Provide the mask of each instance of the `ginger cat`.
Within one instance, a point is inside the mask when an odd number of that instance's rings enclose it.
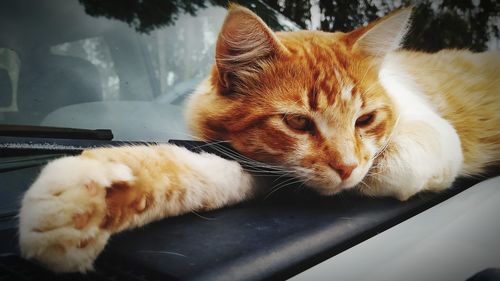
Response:
[[[239,152],[258,161],[283,166],[320,193],[328,195],[352,188],[371,196],[394,196],[402,201],[423,190],[438,191],[449,187],[457,176],[478,175],[500,160],[500,56],[498,52],[475,54],[467,51],[447,50],[434,54],[397,50],[406,31],[411,13],[407,8],[349,33],[310,31],[275,33],[256,15],[245,8],[232,5],[219,35],[216,48],[216,62],[210,74],[191,98],[187,108],[187,119],[194,133],[202,139],[228,141]],[[196,210],[209,210],[249,199],[257,193],[256,179],[236,162],[205,153],[198,154],[172,145],[160,145],[93,149],[85,151],[79,156],[61,158],[48,164],[24,196],[20,213],[20,244],[23,257],[36,259],[55,272],[88,271],[111,235],[125,229],[139,226],[155,220]]]

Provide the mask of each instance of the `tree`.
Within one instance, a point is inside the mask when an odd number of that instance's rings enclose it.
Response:
[[[490,38],[500,38],[499,24],[500,12],[500,0],[443,0],[439,1],[429,0],[401,0],[396,6],[395,1],[387,0],[374,1],[368,0],[314,0],[319,5],[321,18],[320,29],[326,31],[350,31],[394,10],[402,6],[414,5],[413,25],[405,41],[405,47],[418,50],[435,51],[445,48],[468,48],[474,51],[484,51]],[[87,13],[91,15],[117,19],[126,22],[141,32],[147,32],[165,25],[172,24],[180,13],[196,14],[197,10],[211,4],[222,6],[227,6],[227,0],[110,0],[106,1],[92,0],[79,0],[85,7]],[[280,12],[303,28],[308,27],[311,20],[311,0],[263,0],[269,6]],[[272,24],[277,22],[276,15],[271,12],[257,0],[237,0],[232,2],[239,3],[252,9],[274,28],[281,26]]]
[[[466,48],[476,51],[486,50],[488,41],[492,38],[500,38],[499,26],[500,8],[500,1],[496,0],[443,0],[439,1],[429,0],[403,0],[395,5],[395,1],[385,0],[376,1],[364,0],[314,0],[319,4],[321,21],[320,29],[326,31],[350,31],[394,10],[403,6],[414,6],[414,14],[412,27],[406,39],[404,46],[412,49],[428,51],[435,51],[445,48]],[[311,8],[311,0],[266,0],[265,2],[299,24],[302,27],[306,27],[311,15],[306,10]]]
[[[306,28],[311,18],[311,2],[302,0],[290,0],[286,1],[274,0],[264,1],[270,6],[280,12],[296,23],[303,28]]]

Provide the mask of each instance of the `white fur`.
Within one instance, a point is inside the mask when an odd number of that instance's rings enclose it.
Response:
[[[460,140],[454,128],[434,111],[417,85],[405,72],[401,62],[394,56],[389,55],[384,62],[379,76],[381,82],[394,102],[400,115],[398,124],[390,145],[396,153],[388,153],[384,155],[378,165],[382,167],[382,172],[374,176],[378,179],[371,182],[376,185],[362,190],[366,193],[372,195],[395,196],[402,200],[405,200],[416,193],[423,190],[437,190],[449,187],[459,172],[463,161]]]
[[[253,195],[253,180],[250,174],[246,173],[237,162],[227,160],[212,154],[206,153],[196,154],[184,148],[173,146],[164,146],[164,148],[169,150],[173,157],[182,161],[193,171],[192,175],[185,175],[180,178],[182,185],[188,188],[188,199],[194,204],[208,198],[212,199],[220,204],[220,206],[231,204],[247,199]]]
[[[343,87],[342,87],[341,91],[341,95],[340,95],[342,100],[346,102],[350,101],[350,100],[352,96],[352,90],[354,86],[352,85],[348,85]]]
[[[132,181],[133,177],[129,168],[120,164],[104,164],[96,160],[77,157],[67,157],[53,161],[45,167],[38,178],[24,196],[20,213],[19,229],[21,254],[28,258],[36,258],[54,271],[62,272],[67,271],[85,271],[91,269],[95,257],[101,252],[109,237],[110,233],[99,229],[98,225],[99,221],[94,220],[82,229],[76,229],[73,225],[73,215],[87,212],[96,206],[105,206],[105,192],[99,192],[93,195],[89,193],[85,186],[94,181],[99,189],[108,186],[114,181]],[[77,247],[81,240],[92,239],[96,242],[81,249]]]
[[[93,261],[103,249],[112,232],[99,227],[106,212],[105,189],[111,186],[113,182],[126,182],[130,184],[134,181],[133,172],[128,166],[107,161],[105,157],[93,159],[86,156],[61,158],[48,164],[24,196],[20,213],[20,222],[19,229],[21,254],[27,258],[34,258],[52,270],[58,272],[86,271],[92,269]],[[253,195],[253,179],[248,173],[244,172],[239,164],[207,153],[197,154],[186,149],[171,145],[147,146],[115,148],[113,149],[127,149],[126,153],[134,153],[138,157],[149,158],[150,154],[165,155],[165,161],[174,161],[180,172],[176,177],[180,180],[181,187],[173,186],[167,175],[160,174],[151,179],[154,195],[152,207],[134,215],[114,232],[128,228],[140,226],[157,219],[206,208],[215,208],[245,200]],[[184,200],[168,199],[165,194],[168,188],[186,188]],[[74,217],[80,214],[92,214],[89,222],[80,229],[75,226]],[[78,247],[85,240],[91,240],[85,247]],[[94,187],[89,190],[89,183]]]
[[[166,217],[176,216],[188,212],[205,208],[204,203],[209,202],[215,205],[211,208],[216,208],[242,201],[253,196],[254,186],[251,175],[243,171],[241,167],[237,162],[224,159],[212,154],[204,153],[198,154],[190,151],[184,148],[171,145],[160,145],[150,149],[154,149],[156,153],[161,152],[168,155],[170,159],[176,161],[177,166],[184,167],[177,177],[180,182],[180,187],[174,188],[185,188],[185,193],[182,200],[175,200],[178,198],[173,197],[169,200],[164,194],[172,187],[169,179],[167,175],[163,175],[155,181],[154,187],[154,204],[144,212],[134,216],[128,223],[123,225],[118,231],[133,227],[141,226],[152,221]],[[137,147],[137,149],[149,149],[146,148]]]

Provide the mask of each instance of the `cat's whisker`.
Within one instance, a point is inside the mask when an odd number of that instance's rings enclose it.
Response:
[[[287,175],[283,175],[281,171],[275,171],[259,170],[253,169],[243,168],[244,171],[249,173],[258,174],[259,176],[272,177],[281,176],[285,176]]]
[[[290,174],[294,172],[284,168],[280,166],[271,165],[256,161],[234,152],[229,149],[222,146],[213,145],[212,148],[216,151],[229,158],[230,159],[237,161],[241,164],[251,166],[249,167],[243,167],[244,170],[248,172],[255,173],[271,175],[277,175]]]
[[[276,187],[278,185],[290,182],[296,180],[300,179],[297,177],[289,177],[291,178],[283,179],[277,183],[278,184],[273,187]],[[274,182],[277,180],[273,181]]]
[[[283,167],[264,163],[251,159],[245,156],[235,152],[228,148],[215,144],[213,144],[213,149],[228,157],[237,161],[241,163],[250,165],[254,168],[261,168],[265,171],[277,173],[288,172],[292,172],[294,171],[287,170]],[[268,171],[269,169],[276,170],[278,171],[274,172],[276,171]]]
[[[380,164],[382,163],[378,163],[374,165],[373,165],[367,173],[366,176],[372,176],[377,175],[377,176],[382,174],[386,171],[391,169],[395,167],[393,167],[386,164],[388,163]],[[401,165],[405,166],[405,164],[400,164],[401,167]]]
[[[136,251],[139,253],[152,254],[169,255],[173,255],[182,257],[187,258],[189,258],[185,255],[180,253],[168,251],[155,251],[145,250]]]
[[[199,140],[201,141],[203,139],[198,136],[193,135],[189,133],[184,130],[177,130],[170,128],[169,127],[168,131],[177,136],[180,136],[186,139],[191,140]]]
[[[371,189],[372,189],[372,187],[366,183],[365,183],[362,179],[359,183],[365,186],[366,188]]]
[[[383,174],[384,171],[380,171],[378,172],[370,173],[370,172],[366,174],[366,177],[370,177],[377,176]]]
[[[213,141],[207,142],[203,144],[202,144],[194,147],[196,148],[200,148],[209,147],[215,145],[224,144],[228,144],[229,142],[230,141],[218,140],[217,141]]]
[[[387,148],[392,140],[393,137],[395,133],[400,120],[400,114],[398,114],[398,116],[395,121],[395,123],[391,131],[388,136],[387,140],[380,150],[373,156],[373,159],[375,159],[379,157]]]
[[[303,181],[302,179],[292,178],[292,180],[288,181],[288,179],[285,183],[281,184],[280,184],[275,187],[265,196],[264,200],[268,199],[270,196],[279,190],[283,189],[284,188],[298,183],[302,183]]]
[[[312,180],[312,177],[307,177],[303,180],[302,184],[301,184],[295,189],[299,190],[306,186],[307,183]]]
[[[372,84],[366,89],[365,90],[365,94],[367,95],[371,94],[371,91],[375,90],[377,85],[378,84]]]
[[[205,144],[206,146],[210,146],[215,150],[219,152],[224,155],[237,159],[241,161],[254,162],[258,162],[256,161],[236,152],[222,145],[219,144],[223,142],[210,142]],[[224,143],[228,143],[230,142],[226,142]]]
[[[275,192],[275,189],[280,189],[284,186],[283,185],[287,186],[293,184],[306,181],[308,180],[308,177],[305,177],[306,179],[303,177],[291,176],[293,177],[291,177],[280,182],[277,185],[273,186],[273,191],[272,189],[271,193]],[[275,182],[284,176],[280,176],[280,177],[274,180],[273,182]],[[290,174],[287,175],[290,176]]]
[[[273,182],[278,182],[284,178],[295,178],[297,177],[294,172],[289,172],[291,173],[285,173],[281,175],[280,175],[273,180]]]
[[[197,216],[203,219],[208,220],[217,220],[217,218],[213,217],[208,217],[204,216],[193,210],[190,212]]]
[[[363,84],[364,82],[364,78],[365,80],[366,76],[369,72],[376,64],[372,62],[370,62],[358,84]],[[374,83],[373,85],[375,85]],[[370,87],[372,87],[371,85]]]
[[[218,143],[208,143],[205,145],[209,146],[216,151],[229,158],[233,160],[235,160],[241,163],[247,164],[251,164],[254,166],[260,166],[258,161],[253,160],[233,151],[233,150],[217,144]],[[265,163],[260,163],[263,164]]]
[[[287,171],[277,177],[273,182],[279,181],[280,180],[285,177],[292,176],[292,178],[295,174],[296,176],[296,171],[293,170]]]

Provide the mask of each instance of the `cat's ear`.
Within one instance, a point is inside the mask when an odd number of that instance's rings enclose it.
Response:
[[[412,12],[412,8],[404,8],[388,15],[376,21],[371,23],[364,27],[359,28],[349,33],[347,33],[345,39],[347,44],[351,46],[353,51],[361,52],[367,55],[377,58],[383,58],[388,53],[399,48],[408,30]]]
[[[242,79],[242,74],[258,70],[258,64],[260,61],[274,57],[286,52],[286,48],[282,44],[271,29],[265,24],[263,20],[247,8],[234,4],[230,4],[228,13],[218,36],[216,47],[216,64],[219,76],[219,81],[222,87],[229,88],[238,78]]]

